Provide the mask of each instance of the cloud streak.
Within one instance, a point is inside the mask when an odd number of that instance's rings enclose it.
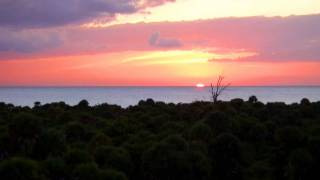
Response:
[[[49,49],[53,49],[58,47],[62,45],[62,36],[56,32],[52,31],[53,32],[45,32],[37,30],[15,31],[11,31],[7,29],[1,29],[0,27],[0,53],[2,52],[21,53],[26,54],[24,53],[30,54],[35,53],[42,52]]]

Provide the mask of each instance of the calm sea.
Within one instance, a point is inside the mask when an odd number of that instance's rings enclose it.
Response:
[[[37,101],[41,102],[42,104],[47,103],[63,101],[71,105],[77,104],[80,100],[84,99],[88,100],[91,105],[101,104],[106,102],[110,104],[116,104],[125,107],[137,104],[140,100],[150,98],[159,101],[178,103],[182,102],[185,103],[201,100],[210,101],[210,94],[208,88],[182,87],[62,87],[55,88],[51,87],[39,87],[35,88],[23,87],[0,87],[0,102],[11,103],[15,105],[28,106],[33,106],[34,102]],[[220,99],[225,100],[229,100],[235,98],[241,98],[246,100],[249,96],[253,95],[257,96],[260,101],[265,102],[277,102],[281,101],[289,104],[291,103],[298,102],[305,97],[312,101],[320,101],[320,87],[229,87],[222,95]]]

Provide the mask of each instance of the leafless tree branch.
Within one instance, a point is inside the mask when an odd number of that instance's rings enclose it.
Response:
[[[214,102],[215,104],[218,100],[218,98],[226,88],[230,86],[230,83],[229,83],[225,85],[222,84],[224,78],[223,76],[219,76],[216,82],[216,85],[213,85],[213,83],[211,83],[211,87],[210,91],[213,104]]]

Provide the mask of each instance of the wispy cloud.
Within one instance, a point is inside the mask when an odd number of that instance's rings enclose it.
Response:
[[[167,48],[174,48],[181,47],[182,45],[182,44],[178,39],[168,38],[161,37],[159,32],[155,32],[157,33],[154,33],[150,36],[149,41],[149,45],[156,47]]]
[[[145,52],[144,55],[135,56],[130,58],[125,59],[121,62],[126,63],[128,63],[140,65],[154,65],[177,64],[187,64],[202,63],[206,63],[208,62],[208,58],[211,58],[215,56],[214,54],[208,52],[191,50],[187,51],[188,50],[181,51],[183,50],[170,50],[172,51],[167,51]]]

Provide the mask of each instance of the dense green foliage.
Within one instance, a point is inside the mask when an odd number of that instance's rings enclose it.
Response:
[[[281,180],[320,179],[320,106],[320,102],[311,103],[306,98],[299,103],[288,105],[281,103],[261,103],[254,96],[247,101],[236,99],[226,102],[218,102],[214,104],[209,102],[196,102],[188,104],[167,104],[149,99],[145,101],[140,101],[138,105],[124,108],[114,105],[103,104],[90,107],[88,102],[84,100],[75,106],[70,106],[62,102],[42,105],[37,102],[33,108],[25,107],[16,107],[10,104],[0,103],[0,180],[91,180],[205,180],[210,179],[227,180],[232,179],[267,180],[276,179]]]

